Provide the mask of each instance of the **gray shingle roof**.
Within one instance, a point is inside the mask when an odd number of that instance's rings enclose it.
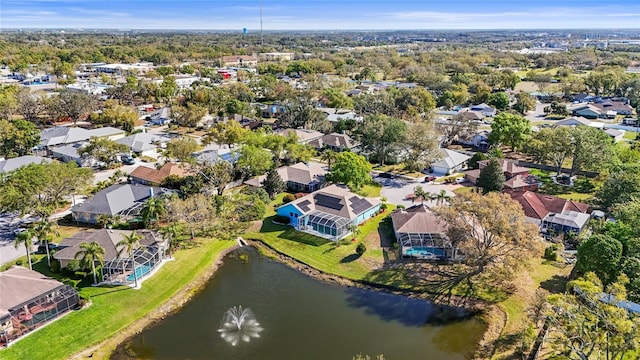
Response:
[[[116,246],[123,238],[124,235],[128,235],[133,231],[125,230],[97,229],[99,230],[87,230],[81,231],[67,238],[61,240],[59,245],[62,249],[58,251],[54,254],[54,258],[61,260],[73,260],[80,249],[79,245],[84,242],[95,242],[102,246],[105,250],[104,261],[109,261],[117,258],[121,248]],[[140,246],[151,246],[161,241],[161,237],[148,230],[136,230],[137,234],[141,235]]]
[[[0,162],[0,173],[3,173],[15,170],[23,166],[31,164],[49,163],[53,161],[48,158],[38,156],[26,155],[20,157],[8,159]]]
[[[23,267],[13,267],[3,272],[0,272],[0,301],[0,317],[8,314],[8,310],[49,292],[64,285],[64,284],[54,279],[45,276],[35,271],[30,270]]]
[[[76,205],[71,208],[72,213],[81,213],[115,215],[134,206],[138,203],[145,201],[151,194],[153,190],[153,197],[167,192],[161,188],[135,184],[115,184],[97,193],[92,197],[84,202]]]

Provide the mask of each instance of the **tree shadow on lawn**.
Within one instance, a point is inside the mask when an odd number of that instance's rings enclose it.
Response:
[[[567,277],[559,275],[554,275],[549,279],[541,282],[540,287],[552,293],[564,293],[567,281]]]
[[[357,254],[353,253],[346,256],[342,259],[341,258],[340,263],[350,263],[356,260],[361,257]]]

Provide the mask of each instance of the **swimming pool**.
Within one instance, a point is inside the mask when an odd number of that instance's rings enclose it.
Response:
[[[404,253],[406,256],[410,256],[420,258],[446,258],[446,253],[444,249],[432,247],[410,247],[405,250]]]
[[[138,266],[135,271],[135,276],[139,279],[150,272],[153,267],[153,264],[145,264]],[[134,274],[132,273],[127,276],[127,281],[134,281]]]

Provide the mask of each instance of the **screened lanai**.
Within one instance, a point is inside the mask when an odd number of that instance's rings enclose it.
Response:
[[[352,223],[349,219],[339,216],[326,213],[319,211],[314,211],[301,218],[299,230],[315,235],[333,240],[338,240],[346,236],[350,232],[349,228]]]
[[[9,342],[44,325],[48,322],[77,307],[79,300],[78,292],[69,285],[62,285],[57,288],[53,289],[27,301],[16,305],[9,309],[5,316],[0,316],[0,346],[6,345]]]
[[[450,241],[442,234],[436,233],[397,233],[398,240],[402,247],[402,255],[419,258],[432,259],[450,259],[454,256],[453,252],[453,248]]]
[[[127,284],[134,283],[136,278],[139,280],[149,274],[154,268],[160,264],[164,256],[164,251],[163,247],[150,246],[146,247],[141,247],[135,250],[131,258],[125,253],[121,254],[113,260],[106,261],[101,269],[103,282],[117,284]]]

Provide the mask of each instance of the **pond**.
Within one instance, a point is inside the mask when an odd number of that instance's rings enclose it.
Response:
[[[259,255],[255,249],[245,247],[226,257],[224,263],[202,291],[179,311],[131,339],[114,353],[112,359],[142,358],[155,359],[260,359],[271,360],[294,359],[351,360],[356,353],[374,356],[383,353],[386,360],[403,359],[466,359],[470,357],[486,326],[476,318],[467,318],[443,325],[428,323],[441,309],[428,302],[376,291],[343,287],[320,282],[277,262]],[[227,334],[217,331],[223,326],[223,318],[229,309],[238,305],[252,310],[256,324],[246,319],[244,331],[255,324],[246,340],[238,337],[235,347]],[[249,256],[243,262],[240,258],[239,253]]]

